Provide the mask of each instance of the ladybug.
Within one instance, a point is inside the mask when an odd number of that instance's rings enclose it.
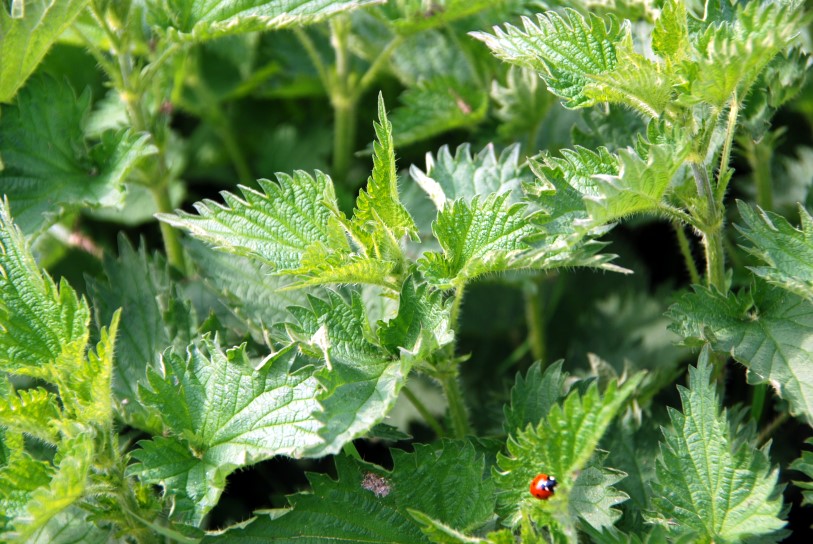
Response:
[[[530,492],[535,497],[542,500],[547,500],[556,493],[554,490],[558,483],[555,478],[546,474],[538,474],[532,481],[530,485]]]

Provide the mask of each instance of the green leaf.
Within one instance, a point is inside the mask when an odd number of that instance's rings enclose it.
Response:
[[[74,505],[63,510],[54,516],[43,526],[32,535],[29,542],[33,544],[108,544],[113,538],[113,527],[103,526],[94,522],[86,511]]]
[[[801,457],[793,461],[789,468],[803,473],[807,476],[808,480],[813,480],[813,451],[805,450],[801,452]],[[807,505],[813,503],[813,481],[794,481],[792,483],[803,490],[803,500],[802,505]],[[813,439],[807,439],[806,444],[813,444]]]
[[[462,82],[447,76],[437,76],[430,79],[419,81],[416,85],[405,90],[400,98],[402,105],[393,111],[392,116],[396,145],[406,146],[452,130],[474,126],[484,119],[488,108],[488,98],[485,91],[468,82]]]
[[[67,82],[44,77],[36,77],[21,91],[14,105],[6,107],[0,120],[0,147],[4,169],[0,173],[0,181],[13,209],[16,220],[27,235],[49,227],[66,210],[116,205],[123,199],[123,181],[143,157],[156,151],[155,147],[148,144],[148,136],[125,131],[104,134],[100,143],[91,147],[81,131],[90,107],[90,93],[86,91],[77,98]]]
[[[393,259],[401,257],[399,240],[407,235],[417,240],[417,230],[413,220],[406,208],[401,204],[398,193],[398,180],[392,134],[392,126],[387,117],[383,97],[379,92],[378,103],[379,122],[374,124],[377,140],[374,144],[373,165],[372,175],[368,179],[366,190],[361,191],[357,199],[352,221],[357,233],[364,238],[363,246],[375,248],[376,257]]]
[[[224,352],[211,340],[204,338],[202,348],[190,345],[185,358],[171,350],[164,354],[161,374],[150,368],[147,374],[148,387],[139,387],[141,401],[158,410],[165,426],[173,434],[139,442],[140,448],[131,454],[139,462],[130,466],[128,472],[141,478],[142,482],[161,485],[165,493],[175,500],[175,516],[181,522],[197,525],[217,502],[226,484],[226,477],[237,469],[277,455],[301,456],[305,450],[320,442],[318,432],[320,425],[312,415],[319,407],[316,398],[318,384],[307,369],[291,374],[283,352],[256,371],[246,355],[244,345]]]
[[[23,433],[36,438],[52,446],[60,441],[58,423],[62,416],[58,398],[56,395],[42,388],[34,388],[4,395],[0,403],[0,423],[7,431]]]
[[[171,31],[170,35],[175,39],[185,41],[202,41],[230,35],[298,26],[315,23],[326,19],[336,14],[379,3],[382,0],[299,0],[295,2],[283,2],[272,0],[249,0],[224,3],[218,0],[170,0],[159,5],[151,4],[151,10],[154,24]]]
[[[643,372],[630,377],[620,388],[612,381],[602,396],[595,380],[582,395],[578,390],[571,391],[561,405],[555,404],[542,420],[509,437],[507,444],[508,455],[498,455],[497,485],[500,490],[499,503],[501,512],[512,526],[517,526],[523,514],[539,521],[546,519],[567,533],[573,534],[576,520],[579,516],[589,523],[610,523],[621,514],[609,507],[625,499],[625,495],[603,486],[608,483],[619,481],[618,474],[601,467],[599,460],[593,459],[597,446],[605,431],[643,378]],[[548,501],[540,501],[529,494],[528,487],[533,478],[540,472],[555,476],[559,482],[555,496]],[[550,379],[556,376],[553,370]]]
[[[687,79],[690,83],[691,98],[701,100],[722,108],[736,91],[739,101],[744,98],[762,71],[775,56],[788,46],[801,27],[803,2],[770,2],[754,1],[737,7],[733,20],[709,25],[704,32],[695,38],[693,60]]]
[[[382,420],[392,408],[411,368],[411,357],[397,358],[389,349],[382,346],[371,327],[361,300],[356,292],[352,292],[349,302],[336,292],[328,291],[326,300],[310,297],[310,308],[298,307],[288,308],[298,322],[287,326],[288,334],[304,354],[324,362],[324,367],[316,374],[324,390],[318,399],[323,409],[316,416],[325,425],[319,432],[323,440],[307,451],[308,456],[319,456],[337,453],[345,443],[366,433]],[[398,334],[391,330],[383,336],[389,342],[400,338],[409,339],[409,334]]]
[[[0,6],[0,102],[10,102],[19,89],[41,61],[52,45],[68,27],[90,0],[27,0],[12,2],[9,14],[7,2]]]
[[[444,252],[426,252],[418,262],[419,268],[428,280],[443,288],[466,282],[484,274],[508,271],[519,266],[511,261],[524,250],[531,248],[524,240],[539,232],[524,204],[509,205],[507,201],[509,193],[490,195],[482,201],[477,197],[468,202],[462,199],[447,203],[439,213],[433,227],[433,231]]]
[[[413,164],[410,168],[410,175],[429,197],[438,210],[442,210],[447,202],[461,199],[470,202],[479,195],[488,195],[494,193],[511,193],[510,198],[513,204],[518,198],[520,183],[527,179],[527,172],[519,165],[520,149],[518,145],[513,145],[506,148],[497,157],[493,145],[489,144],[472,157],[470,144],[462,144],[451,154],[448,146],[442,146],[435,155],[427,154],[425,172]]]
[[[683,338],[709,344],[713,350],[729,354],[748,368],[747,379],[750,384],[770,383],[780,397],[789,401],[791,413],[801,415],[809,424],[813,424],[813,377],[809,363],[813,349],[813,303],[781,289],[756,281],[750,292],[722,294],[702,287],[695,287],[695,292],[683,295],[666,313],[673,322],[672,329]]]
[[[813,218],[800,204],[798,208],[801,221],[801,229],[796,229],[783,217],[775,213],[753,208],[739,200],[737,206],[744,226],[737,226],[738,231],[752,244],[742,247],[769,266],[749,267],[752,272],[772,284],[777,285],[802,297],[813,300]]]
[[[118,259],[107,253],[102,264],[107,280],[88,279],[88,290],[93,301],[97,324],[109,322],[117,309],[121,308],[122,331],[117,343],[113,373],[113,394],[117,414],[131,426],[157,434],[162,430],[159,413],[155,410],[143,405],[138,399],[138,384],[145,380],[147,368],[158,368],[161,353],[171,345],[184,349],[193,333],[184,323],[194,320],[182,303],[183,298],[177,287],[170,279],[169,266],[159,254],[149,257],[144,247],[137,251],[122,235],[119,239]]]
[[[0,318],[0,371],[35,377],[62,386],[64,377],[80,369],[88,340],[90,312],[84,300],[80,300],[74,290],[64,281],[57,287],[48,275],[41,272],[30,253],[21,231],[12,221],[7,202],[0,202]]]
[[[175,214],[157,214],[160,220],[187,230],[195,237],[211,244],[221,251],[254,258],[268,265],[273,273],[302,276],[296,287],[332,283],[371,283],[395,288],[390,277],[394,262],[373,258],[354,252],[348,239],[344,216],[339,211],[333,184],[329,177],[317,171],[315,177],[298,170],[293,177],[277,173],[278,184],[263,179],[258,181],[263,193],[240,185],[243,199],[229,192],[222,193],[226,206],[207,199],[194,204],[197,216],[180,210]]]
[[[467,536],[463,533],[452,528],[419,511],[408,510],[413,519],[421,525],[421,530],[429,541],[438,544],[482,544],[488,541],[481,539]]]
[[[292,507],[289,511],[273,516],[260,516],[247,526],[205,539],[205,543],[278,542],[321,542],[327,539],[339,539],[343,542],[385,542],[410,544],[428,542],[411,512],[423,513],[458,531],[468,531],[482,526],[493,513],[494,489],[492,480],[483,478],[484,466],[483,458],[467,443],[444,441],[437,447],[417,444],[413,453],[392,450],[393,472],[343,456],[335,457],[337,480],[318,474],[309,475],[313,492],[289,496]]]
[[[407,35],[446,25],[456,20],[474,15],[504,2],[506,0],[439,0],[431,3],[420,1],[397,2],[388,9],[392,11],[396,10],[400,17],[392,19],[392,25],[398,33]]]
[[[615,522],[621,517],[621,512],[615,506],[628,500],[630,496],[614,486],[627,477],[627,474],[621,471],[603,467],[600,461],[607,454],[601,454],[579,473],[569,491],[568,502],[568,508],[572,517],[577,516],[591,527],[596,528],[612,527]]]
[[[0,536],[4,537],[8,536],[7,532],[12,530],[15,521],[27,515],[26,508],[31,498],[32,492],[39,488],[47,486],[54,473],[54,468],[47,462],[35,459],[25,450],[23,434],[4,431],[3,436],[3,447],[5,455],[4,463],[0,467]]]
[[[689,146],[681,142],[670,144],[649,145],[645,157],[630,149],[621,149],[618,154],[620,169],[617,175],[605,175],[594,178],[596,182],[594,186],[598,194],[584,196],[585,206],[593,224],[601,225],[642,212],[656,213],[673,178],[680,168],[689,150]]]
[[[688,30],[687,11],[685,3],[679,0],[666,0],[652,32],[652,49],[659,56],[670,61],[678,61],[685,57],[690,46]]]
[[[206,288],[218,297],[218,305],[214,310],[219,319],[224,322],[231,318],[237,320],[235,327],[241,335],[248,331],[257,342],[266,342],[268,333],[275,334],[271,327],[290,318],[287,307],[306,305],[308,293],[319,296],[324,292],[316,287],[300,290],[290,289],[295,280],[288,276],[276,276],[270,273],[267,266],[250,258],[227,254],[213,249],[200,242],[190,241],[185,246]]]
[[[504,430],[509,435],[513,435],[530,425],[535,426],[547,416],[552,407],[558,403],[564,394],[564,387],[568,374],[562,371],[563,360],[559,360],[547,367],[543,373],[541,363],[537,362],[530,367],[525,375],[517,374],[514,386],[511,391],[511,402],[504,408],[505,416]]]
[[[573,10],[566,10],[563,15],[553,12],[538,14],[536,24],[530,18],[523,17],[523,30],[507,23],[504,29],[494,26],[494,35],[475,31],[471,35],[485,43],[497,57],[507,62],[536,70],[545,81],[551,91],[565,100],[565,106],[571,108],[592,106],[596,102],[584,92],[586,86],[592,81],[592,77],[613,70],[616,65],[616,45],[629,30],[627,23],[619,25],[616,19],[610,18],[606,21],[594,15],[585,17]]]
[[[442,292],[431,287],[425,283],[417,284],[413,276],[409,276],[405,281],[400,293],[398,312],[394,318],[384,323],[379,324],[378,334],[381,344],[395,354],[418,361],[424,360],[432,353],[453,341],[455,332],[451,329],[449,301],[444,301]]]
[[[186,229],[195,237],[211,244],[220,250],[239,255],[251,256],[267,264],[276,272],[298,271],[301,267],[304,256],[315,246],[324,250],[347,254],[350,249],[333,211],[328,205],[335,205],[336,199],[333,184],[329,177],[319,171],[314,178],[303,171],[296,171],[293,177],[283,174],[277,174],[278,184],[264,179],[258,182],[263,192],[241,186],[242,199],[231,193],[223,192],[224,206],[208,199],[194,204],[197,215],[179,211],[176,215],[158,214],[158,218],[177,227]]]
[[[671,65],[654,61],[635,51],[631,34],[628,26],[625,35],[616,45],[616,64],[613,69],[590,77],[591,81],[583,89],[584,95],[590,99],[592,104],[605,102],[618,104],[631,108],[648,119],[657,119],[666,114],[670,117],[674,117],[673,104],[675,94],[674,87],[679,81],[678,75]]]
[[[578,146],[572,149],[561,149],[561,158],[543,154],[540,160],[531,160],[531,168],[538,179],[534,182],[526,184],[525,190],[548,215],[545,225],[547,231],[553,233],[567,233],[572,231],[575,226],[589,223],[584,197],[596,197],[600,195],[595,176],[617,176],[620,170],[619,158],[604,147],[598,147],[596,151]]]
[[[696,540],[711,542],[737,542],[750,538],[769,535],[781,529],[786,524],[778,517],[782,508],[781,488],[777,486],[778,470],[771,468],[767,448],[756,449],[754,427],[731,426],[725,411],[721,411],[714,384],[710,383],[711,369],[707,350],[702,356],[696,368],[689,368],[689,389],[679,387],[683,411],[670,409],[671,428],[665,429],[657,466],[658,481],[653,484],[653,504],[657,511],[652,520],[664,526],[668,532],[676,536],[693,533]]]
[[[500,121],[497,131],[504,139],[512,141],[522,137],[528,137],[527,150],[533,152],[536,148],[536,137],[541,125],[555,102],[555,97],[540,84],[540,79],[534,71],[525,67],[511,66],[506,74],[505,85],[493,80],[490,94],[497,106],[494,114]]]
[[[596,152],[581,147],[561,151],[563,158],[544,156],[541,162],[532,162],[532,168],[539,178],[538,182],[528,185],[526,189],[550,216],[546,225],[548,232],[566,232],[574,227],[585,229],[600,227],[613,221],[643,212],[657,213],[673,178],[681,167],[690,147],[677,136],[674,142],[654,144],[642,143],[640,152],[627,147],[614,154],[601,146]]]
[[[53,518],[72,506],[84,493],[89,475],[93,450],[93,429],[80,425],[71,425],[68,431],[71,436],[62,440],[57,449],[53,464],[33,459],[24,449],[22,435],[6,434],[6,443],[11,452],[6,464],[0,468],[0,537],[5,542],[31,542],[35,534],[41,534]]]

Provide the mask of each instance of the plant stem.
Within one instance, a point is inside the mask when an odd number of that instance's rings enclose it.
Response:
[[[739,108],[739,104],[736,91],[735,91],[729,103],[729,109],[726,127],[726,132],[720,159],[720,165],[717,178],[717,183],[715,195],[718,207],[722,208],[725,195],[729,179],[728,172],[732,145],[736,129],[736,125]]]
[[[777,429],[788,420],[790,416],[789,412],[783,412],[761,431],[757,437],[756,444],[760,447],[764,444]]]
[[[449,410],[453,433],[456,438],[464,438],[469,432],[468,416],[465,402],[459,384],[459,360],[454,357],[455,346],[453,342],[447,347],[445,359],[440,361],[436,366],[437,371],[434,376],[440,381],[449,406]],[[453,330],[457,330],[465,283],[461,282],[455,286],[452,304],[450,312],[450,325]]]
[[[767,384],[763,383],[754,386],[752,390],[751,411],[751,416],[754,421],[758,423],[762,417],[767,391]]]
[[[355,446],[352,442],[348,442],[344,444],[342,449],[343,453],[348,456],[360,461],[362,460],[361,456]]]
[[[334,137],[332,173],[334,178],[340,183],[346,183],[348,175],[353,147],[355,143],[356,124],[357,120],[355,114],[357,97],[353,89],[354,85],[353,75],[350,70],[350,62],[348,46],[348,39],[350,24],[348,18],[339,16],[330,20],[331,41],[335,54],[335,77],[328,89],[335,116],[334,127]]]
[[[706,280],[707,286],[713,286],[723,293],[726,289],[725,274],[725,255],[723,245],[722,218],[704,166],[693,161],[691,165],[699,196],[706,201],[706,208],[702,231],[706,262]]]
[[[455,286],[454,291],[453,300],[450,312],[450,324],[453,330],[457,330],[458,322],[464,293],[465,289],[465,285],[462,283]]]
[[[332,101],[335,116],[334,127],[333,154],[332,174],[338,183],[345,183],[347,180],[355,138],[357,120],[355,114],[356,104],[349,97],[337,96]]]
[[[404,395],[420,414],[426,424],[433,429],[433,430],[439,438],[445,436],[445,432],[440,424],[423,403],[406,385],[401,391]]]
[[[692,254],[688,239],[685,234],[683,225],[676,221],[673,221],[672,225],[677,237],[678,245],[685,262],[687,270],[689,274],[691,283],[698,285],[700,284],[700,278],[694,258]]]
[[[545,365],[546,349],[546,338],[543,293],[541,292],[540,285],[543,278],[536,278],[525,283],[523,291],[525,303],[526,322],[528,329],[528,334],[531,351],[534,360],[539,361],[543,369]]]
[[[404,39],[401,35],[396,35],[380,52],[360,80],[354,91],[354,98],[357,100],[370,86],[379,73],[386,65],[392,54]]]
[[[111,47],[110,53],[118,62],[118,70],[113,69],[112,64],[104,63],[102,67],[109,70],[108,75],[119,93],[127,111],[131,127],[134,131],[148,133],[157,150],[155,170],[151,178],[154,182],[148,187],[159,212],[168,213],[173,211],[169,192],[170,180],[163,143],[157,138],[152,126],[146,115],[143,101],[146,95],[145,82],[141,77],[142,73],[155,74],[148,68],[143,71],[134,70],[135,63],[126,34],[120,36],[109,24],[96,2],[91,2],[90,7],[91,13],[110,41]],[[171,265],[184,272],[186,265],[178,233],[166,223],[159,224],[168,260]],[[156,61],[163,63],[169,58],[168,54],[160,56]]]
[[[723,244],[723,234],[722,229],[718,228],[711,232],[705,233],[703,239],[707,262],[707,286],[714,286],[721,292],[726,292],[725,265],[725,254]]]
[[[448,402],[450,416],[454,437],[460,439],[464,438],[468,435],[470,430],[467,411],[460,386],[458,373],[456,367],[454,369],[443,374],[441,378],[441,383]]]
[[[771,164],[773,156],[773,151],[775,143],[775,138],[767,137],[763,137],[758,143],[750,138],[745,138],[741,141],[744,151],[745,156],[752,170],[754,183],[756,191],[756,202],[758,206],[767,211],[773,211],[773,183],[771,171]]]
[[[159,225],[163,240],[168,261],[173,266],[182,272],[186,272],[186,265],[185,258],[182,246],[176,230],[171,226],[164,222],[159,222]],[[170,198],[168,184],[150,187],[150,191],[155,202],[159,213],[171,213],[173,209]]]

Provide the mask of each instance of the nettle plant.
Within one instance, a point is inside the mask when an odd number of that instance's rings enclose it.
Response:
[[[792,484],[812,500],[813,454],[805,452],[788,467],[772,459],[767,439],[789,417],[813,425],[813,217],[799,204],[800,229],[772,210],[770,172],[754,168],[760,207],[728,198],[735,142],[751,165],[774,150],[778,134],[768,132],[771,115],[799,90],[808,59],[797,43],[805,22],[800,2],[678,2],[628,6],[636,21],[564,8],[462,37],[456,24],[528,9],[520,1],[491,12],[485,2],[192,2],[39,1],[6,3],[0,11],[0,100],[8,103],[0,120],[1,185],[0,236],[0,533],[5,541],[66,542],[525,542],[776,541],[788,536],[780,468],[802,471],[807,480]],[[218,95],[204,84],[205,44],[222,42],[236,59],[261,31],[289,28],[335,113],[333,177],[297,169],[194,204],[194,211],[174,211],[184,169],[182,143],[170,120],[177,104],[217,132],[239,178],[251,183],[251,168],[236,139],[234,120],[220,111],[230,93],[247,93],[277,72],[250,65],[244,86]],[[676,296],[667,314],[678,340],[701,349],[697,364],[684,371],[679,358],[618,366],[591,355],[592,371],[569,373],[563,361],[547,362],[538,292],[545,277],[566,276],[581,267],[626,274],[601,240],[619,221],[646,214],[672,223],[694,288]],[[506,403],[485,424],[472,418],[475,397],[460,378],[470,357],[461,344],[466,295],[482,280],[503,279],[528,293],[528,349],[540,360],[517,374]],[[62,224],[84,208],[122,205],[157,212],[165,252],[150,252],[119,236],[118,256],[102,252],[99,274],[86,274],[84,297],[64,279],[57,284],[33,258],[51,255]],[[484,120],[491,94],[501,137],[521,138],[530,154],[552,102],[543,85],[569,109],[593,109],[567,148],[521,160],[520,146],[441,149],[399,179],[394,146],[403,125],[409,143]],[[336,472],[308,474],[308,488],[273,505],[277,509],[238,513],[230,526],[209,524],[233,475],[279,457],[303,461],[331,459]],[[398,124],[390,122],[382,93],[378,95],[372,170],[349,212],[339,198],[351,174],[358,110],[386,70],[407,88]],[[114,91],[93,106],[90,93],[75,94],[70,81],[36,69],[57,39],[82,42]],[[421,36],[471,64],[420,79],[407,63]],[[398,401],[411,404],[430,435],[423,444],[385,421]],[[723,407],[732,360],[745,367],[753,392],[747,406]],[[364,461],[363,444],[391,444],[391,465]],[[778,419],[758,432],[770,385],[776,397]],[[685,373],[675,406],[663,411],[662,395]],[[439,385],[446,403],[437,411],[420,377]],[[699,239],[706,269],[696,269],[690,237]],[[745,256],[730,243],[732,216]],[[494,56],[475,57],[479,40]],[[495,69],[495,57],[516,67]]]

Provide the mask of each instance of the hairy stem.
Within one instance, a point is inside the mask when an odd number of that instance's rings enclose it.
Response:
[[[402,35],[397,35],[384,47],[361,78],[358,84],[354,90],[354,98],[357,99],[370,87],[380,72],[386,65],[396,48],[400,45],[403,40]]]
[[[750,138],[744,138],[741,142],[745,156],[752,170],[753,179],[756,191],[756,201],[758,206],[767,211],[773,211],[773,183],[771,171],[771,164],[773,156],[773,151],[775,143],[775,138],[765,137],[757,142]]]
[[[355,113],[356,103],[348,97],[343,96],[332,99],[335,117],[334,126],[332,174],[337,183],[345,183],[348,176],[355,139],[357,119]]]
[[[673,221],[672,226],[675,231],[679,248],[684,260],[692,284],[700,285],[700,278],[694,258],[692,254],[688,239],[684,231],[683,225],[677,221]]]
[[[729,103],[729,109],[726,127],[725,137],[721,154],[715,196],[718,207],[722,208],[729,178],[728,172],[732,145],[736,129],[739,108],[739,104],[736,91],[735,91]]]
[[[355,113],[357,97],[354,91],[355,75],[351,72],[348,45],[350,26],[349,20],[345,17],[336,17],[331,20],[331,42],[335,55],[335,67],[334,80],[328,89],[335,116],[334,127],[334,138],[332,170],[333,177],[340,183],[346,183],[350,166],[355,138],[357,121]]]
[[[760,447],[766,442],[767,442],[776,430],[790,418],[789,412],[782,412],[769,424],[760,432],[755,443]]]
[[[137,132],[147,132],[158,150],[154,170],[149,177],[153,183],[148,187],[159,212],[168,213],[173,212],[169,193],[170,172],[166,162],[166,154],[163,143],[155,134],[153,119],[147,117],[144,101],[147,95],[145,82],[142,78],[142,71],[136,69],[136,62],[132,54],[129,39],[125,33],[121,35],[108,24],[103,12],[96,2],[91,2],[90,12],[110,41],[110,55],[118,61],[117,68],[107,73],[124,103],[132,129]],[[168,260],[170,264],[183,272],[187,268],[177,231],[162,221],[160,228]],[[163,64],[169,56],[163,55],[157,60]],[[102,68],[109,69],[113,65],[103,64]]]
[[[171,226],[164,222],[159,222],[159,225],[164,244],[168,262],[182,272],[186,272],[186,265],[185,258],[182,246],[176,230]],[[173,209],[170,198],[168,184],[151,187],[150,191],[155,202],[159,213],[171,213]]]
[[[446,435],[441,425],[424,404],[406,385],[402,390],[403,394],[419,413],[427,425],[435,432],[437,437],[442,437]]]
[[[453,433],[455,438],[461,439],[468,435],[470,430],[467,411],[460,386],[458,373],[456,368],[452,371],[444,373],[441,377],[441,382],[448,404],[450,417]]]
[[[752,390],[751,411],[751,416],[754,421],[758,423],[762,417],[767,391],[767,384],[764,383],[755,385]]]
[[[705,217],[702,228],[703,243],[706,259],[706,280],[707,286],[714,286],[723,293],[725,289],[725,255],[723,244],[722,218],[704,166],[696,162],[692,162],[691,166],[697,187],[698,194],[706,203]]]

